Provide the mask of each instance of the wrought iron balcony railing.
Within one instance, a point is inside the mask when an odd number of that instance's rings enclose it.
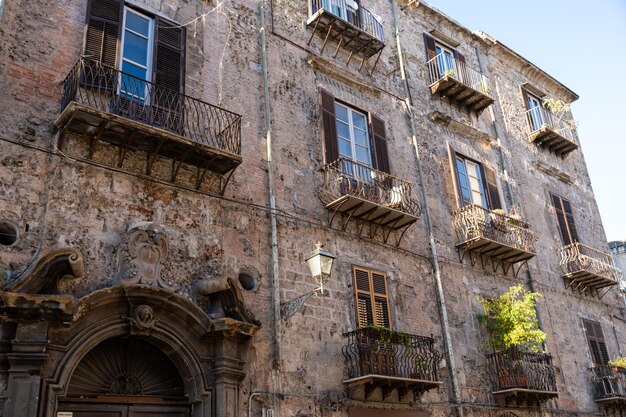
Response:
[[[312,15],[323,9],[331,13],[371,36],[383,43],[384,43],[384,33],[382,24],[379,21],[370,11],[361,5],[356,5],[354,1],[338,0],[311,0],[310,3],[311,8],[310,13]]]
[[[595,400],[603,400],[619,398],[626,402],[626,370],[622,368],[618,368],[607,365],[597,366],[591,369],[592,373],[591,379],[593,386]]]
[[[569,280],[572,287],[574,287],[584,292],[590,290],[596,292],[602,288],[617,285],[622,276],[622,271],[613,266],[610,255],[599,251],[578,242],[563,247],[559,250],[561,259],[560,264],[565,278]]]
[[[560,156],[564,156],[578,148],[578,144],[574,132],[574,127],[565,121],[556,116],[546,108],[538,106],[524,112],[529,128],[528,134],[530,141],[548,149],[556,154]]]
[[[72,102],[134,121],[178,135],[188,140],[237,155],[241,154],[241,116],[216,106],[112,68],[87,58],[80,58],[63,82],[63,92],[61,106],[62,111]]]
[[[524,352],[516,348],[511,348],[487,355],[489,367],[489,372],[495,392],[519,389],[524,390],[530,390],[557,394],[555,373],[555,369],[552,363],[552,356],[547,353],[540,353]]]
[[[327,204],[343,196],[350,195],[382,207],[386,207],[415,216],[420,216],[420,206],[414,195],[413,185],[408,181],[374,169],[366,164],[345,158],[341,158],[324,166],[325,178],[324,199]]]
[[[543,107],[534,107],[524,112],[529,128],[529,135],[539,131],[544,128],[548,128],[567,140],[576,143],[576,139],[573,133],[573,129],[564,121],[555,116],[551,111]]]
[[[427,66],[431,85],[447,77],[450,77],[486,96],[492,97],[489,77],[470,67],[464,62],[444,53],[439,54],[427,62]]]
[[[434,348],[435,338],[408,334],[374,327],[367,327],[343,334],[348,343],[343,347],[343,354],[347,362],[349,378],[358,378],[370,375],[394,377],[425,381],[431,381],[435,382],[439,380],[438,369],[438,364],[442,357],[440,353]]]
[[[531,230],[526,222],[501,214],[495,212],[474,204],[470,204],[459,209],[454,212],[454,217],[453,224],[460,242],[465,242],[480,238],[485,238],[498,243],[526,252],[534,252],[534,242],[538,239],[535,233]]]

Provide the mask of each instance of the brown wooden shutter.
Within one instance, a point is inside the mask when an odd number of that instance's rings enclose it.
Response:
[[[157,86],[167,88],[184,94],[185,53],[185,28],[168,21],[157,16],[155,19],[155,27],[154,68],[153,81]]]
[[[339,154],[336,127],[335,104],[334,97],[326,90],[319,88],[319,98],[322,123],[322,142],[324,158],[326,164],[332,163],[339,158]]]
[[[457,153],[451,145],[448,145],[449,151],[449,156],[452,170],[456,187],[456,192],[458,199],[460,207],[464,207],[465,203],[460,183],[460,179],[457,167]]]
[[[424,33],[423,36],[426,49],[426,53],[427,61],[428,61],[436,57],[436,48],[435,39],[426,33]]]
[[[359,328],[373,325],[382,327],[391,328],[388,294],[386,283],[386,275],[381,273],[360,268],[353,267],[355,293],[356,301],[357,324]]]
[[[558,196],[551,194],[551,199],[556,215],[559,229],[564,246],[566,246],[579,241],[570,202]]]
[[[454,50],[453,53],[456,60],[456,66],[459,73],[458,76],[459,81],[464,82],[468,81],[466,66],[466,61],[464,56],[456,50]]]
[[[520,86],[520,89],[522,96],[525,109],[526,110],[530,110],[529,101],[529,97],[527,89],[523,86]]]
[[[370,134],[371,140],[372,164],[374,168],[385,173],[390,173],[390,167],[387,148],[386,133],[386,129],[385,122],[381,119],[374,115],[370,114],[369,117],[371,136]]]
[[[88,8],[86,23],[86,31],[84,49],[84,55],[93,60],[115,68],[117,64],[119,47],[119,40],[124,2],[120,0],[90,0]]]
[[[490,210],[498,209],[502,209],[502,206],[499,192],[497,182],[495,171],[483,165],[484,174],[485,172],[486,189],[489,207]]]
[[[603,333],[599,322],[583,319],[584,325],[592,359],[594,365],[607,365],[609,358]]]

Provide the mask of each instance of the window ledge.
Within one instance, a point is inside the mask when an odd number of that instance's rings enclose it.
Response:
[[[495,143],[496,138],[487,133],[473,127],[467,124],[455,120],[450,116],[438,111],[432,111],[428,116],[431,122],[441,125],[455,132],[480,142],[488,144]]]

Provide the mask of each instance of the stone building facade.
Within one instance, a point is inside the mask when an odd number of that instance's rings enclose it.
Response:
[[[325,1],[84,0],[51,2],[14,0],[4,4],[0,30],[0,261],[2,275],[0,345],[0,408],[5,416],[308,416],[587,415],[622,412],[626,395],[623,375],[606,365],[607,359],[622,355],[626,336],[616,274],[605,252],[606,240],[569,109],[543,108],[552,99],[570,103],[578,96],[547,73],[485,33],[473,32],[422,2]],[[543,294],[537,309],[546,338],[545,353],[533,355],[515,351],[493,353],[475,316],[483,310],[477,297],[495,297],[517,283]],[[318,286],[304,260],[318,241],[337,257],[323,294],[308,297],[297,311],[292,301],[311,294]]]

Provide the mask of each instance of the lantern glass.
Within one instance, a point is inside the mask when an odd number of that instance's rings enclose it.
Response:
[[[318,243],[315,250],[312,252],[306,260],[309,266],[311,273],[313,277],[325,276],[329,276],[331,272],[333,262],[335,258],[331,253],[324,249],[322,244]]]

